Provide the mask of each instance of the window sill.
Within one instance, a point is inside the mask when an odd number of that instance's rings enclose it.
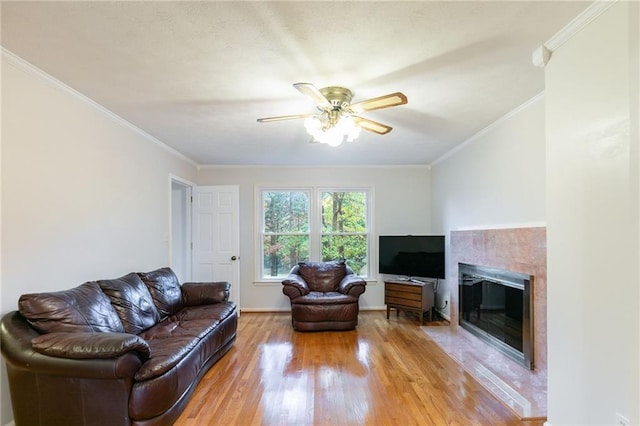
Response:
[[[282,284],[282,280],[286,279],[285,278],[281,278],[283,279],[277,281],[273,281],[259,280],[253,281],[253,285],[260,286],[281,286]]]

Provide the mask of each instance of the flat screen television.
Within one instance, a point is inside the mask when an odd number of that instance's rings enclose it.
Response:
[[[403,236],[379,236],[378,250],[379,254],[379,273],[405,276],[409,278],[416,277],[445,279],[445,237],[441,235],[405,235]]]

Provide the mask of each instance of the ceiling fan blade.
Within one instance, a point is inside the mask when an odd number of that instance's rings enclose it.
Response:
[[[306,118],[315,114],[298,114],[296,115],[276,116],[272,117],[260,118],[256,120],[259,122],[265,122],[280,121],[294,119],[299,119]]]
[[[359,113],[359,112],[368,111],[390,107],[407,104],[408,101],[406,96],[400,92],[396,92],[394,93],[354,103],[350,105],[350,109],[354,112]]]
[[[331,104],[323,94],[313,84],[307,83],[296,83],[292,85],[299,91],[303,94],[311,99],[318,108],[322,109],[331,108]]]
[[[382,135],[389,133],[392,129],[392,127],[383,124],[375,121],[357,116],[353,116],[355,123],[363,129]]]

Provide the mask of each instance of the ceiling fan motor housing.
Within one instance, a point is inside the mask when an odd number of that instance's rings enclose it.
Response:
[[[330,102],[334,110],[339,109],[343,109],[349,106],[353,97],[353,93],[348,89],[343,87],[335,86],[328,86],[330,87],[321,88],[320,91],[323,96]]]

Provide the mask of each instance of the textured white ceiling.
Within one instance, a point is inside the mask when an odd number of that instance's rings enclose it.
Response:
[[[384,1],[216,2],[159,1],[121,2],[47,2],[1,1],[2,46],[65,83],[200,164],[370,164],[379,165],[428,164],[544,89],[544,71],[531,65],[532,52],[588,6],[590,2],[545,1],[537,2]],[[362,114],[395,128],[385,136],[363,131],[358,141],[335,148],[309,142],[301,120],[266,123],[255,122],[260,117],[314,112],[313,104],[291,86],[296,82],[308,82],[320,87],[337,84],[352,89],[355,102],[397,91],[407,94],[409,104]]]

